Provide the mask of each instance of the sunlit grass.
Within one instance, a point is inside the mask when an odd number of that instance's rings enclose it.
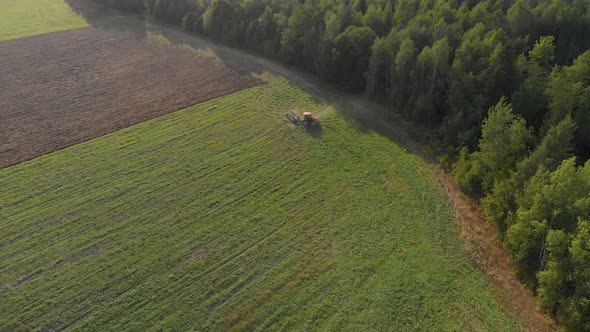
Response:
[[[266,77],[268,84],[214,100],[0,171],[0,327],[18,323],[32,327],[54,329],[141,330],[156,328],[180,330],[277,329],[283,328],[349,330],[513,330],[516,324],[500,308],[482,274],[470,264],[461,247],[448,205],[426,163],[394,142],[338,114],[333,108],[320,102],[282,80]],[[288,109],[311,110],[322,115],[323,131],[318,139],[288,123],[285,114]]]
[[[14,39],[41,34],[83,27],[87,26],[86,21],[78,15],[62,0],[0,0],[0,41]]]

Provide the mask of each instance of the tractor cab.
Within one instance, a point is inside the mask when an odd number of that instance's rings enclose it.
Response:
[[[302,123],[304,127],[315,127],[319,126],[320,123],[318,118],[315,118],[312,113],[313,112],[304,112],[303,114],[303,118]]]

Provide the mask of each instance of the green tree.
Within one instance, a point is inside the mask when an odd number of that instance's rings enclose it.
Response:
[[[554,40],[554,36],[546,36],[537,41],[532,50],[528,53],[528,57],[520,56],[517,60],[516,66],[520,72],[523,79],[522,85],[514,93],[512,97],[515,112],[522,115],[527,121],[530,124],[537,129],[540,129],[547,112],[547,98],[545,94],[545,90],[551,69],[554,63],[555,54]]]
[[[539,287],[538,293],[540,306],[554,315],[567,306],[569,293],[570,283],[569,279],[571,272],[571,260],[569,252],[570,238],[563,230],[549,230],[545,241],[546,245],[546,260],[545,267],[542,271],[538,273]]]
[[[203,16],[203,31],[209,36],[219,38],[225,42],[232,43],[236,42],[238,38],[237,33],[238,32],[233,25],[234,21],[239,19],[235,9],[232,5],[225,0],[214,0]]]
[[[384,96],[387,92],[387,78],[389,71],[388,65],[389,61],[385,48],[385,40],[381,38],[376,38],[371,48],[371,56],[369,62],[367,77],[367,90],[371,96]]]
[[[369,27],[379,36],[384,36],[388,31],[388,26],[386,21],[386,17],[382,16],[382,9],[374,4],[370,4],[364,15],[363,20],[364,24]]]
[[[516,185],[513,178],[497,181],[489,194],[482,198],[481,202],[486,220],[494,225],[500,231],[500,235],[503,236],[509,226],[514,224],[515,215],[514,214],[517,208],[515,197],[518,193]]]
[[[349,88],[355,91],[359,91],[363,89],[365,85],[365,73],[367,72],[371,51],[371,47],[376,37],[375,33],[369,27],[349,27],[335,39],[332,53],[333,65],[338,69],[335,73],[333,79],[335,83]]]
[[[392,59],[392,68],[390,94],[390,98],[393,102],[394,107],[405,112],[407,116],[409,109],[411,112],[410,100],[413,93],[413,72],[415,69],[417,50],[411,36],[406,36],[402,40],[402,35],[395,36],[401,40],[396,42],[399,46],[396,53]]]
[[[447,38],[445,37],[433,43],[432,48],[427,46],[423,48],[418,56],[414,79],[414,93],[416,102],[414,108],[412,119],[423,123],[436,124],[440,121],[445,109],[445,96],[450,75],[450,69],[449,62],[451,53]]]
[[[572,116],[577,126],[575,137],[578,153],[586,157],[590,157],[590,50],[579,56],[570,67],[556,68],[550,75],[546,93],[549,98],[549,105],[550,115],[546,123],[547,128],[559,122],[568,115]]]
[[[572,295],[566,310],[574,325],[581,330],[590,330],[590,221],[582,220],[578,224],[577,231],[574,235],[570,249],[571,259],[574,271],[571,278],[575,286],[575,290]]]
[[[512,113],[511,105],[503,97],[496,106],[492,107],[482,125],[482,134],[479,144],[479,150],[471,154],[468,159],[460,158],[454,169],[453,174],[462,187],[472,187],[467,190],[484,195],[492,191],[494,184],[509,178],[511,174],[516,168],[517,163],[525,158],[529,152],[529,147],[533,139],[532,131],[527,128],[524,119]],[[472,165],[467,167],[463,164],[468,163]],[[462,172],[468,171],[467,175]],[[463,181],[470,179],[467,183]]]
[[[507,19],[511,29],[512,33],[517,36],[522,36],[527,35],[535,21],[533,13],[532,13],[527,1],[523,0],[516,0],[512,6],[508,9],[507,14]]]
[[[554,171],[560,165],[562,161],[572,156],[573,148],[573,141],[575,128],[575,124],[570,116],[568,116],[555,126],[549,129],[543,138],[541,142],[531,154],[518,165],[518,169],[513,178],[516,185],[516,190],[521,191],[525,183],[535,174],[539,167],[542,167]]]
[[[517,203],[516,222],[508,228],[506,239],[506,246],[515,261],[530,278],[542,267],[545,250],[545,236],[549,230],[562,230],[569,234],[573,233],[579,219],[590,219],[590,166],[590,162],[583,167],[576,167],[575,157],[562,162],[560,166],[553,172],[541,168],[531,179],[521,195],[517,196]]]
[[[487,173],[483,175],[483,180],[482,187],[485,193],[489,192],[495,182],[509,177],[511,171],[515,170],[517,163],[523,159],[529,152],[529,147],[533,139],[532,131],[527,128],[524,120],[518,116],[513,114],[511,105],[506,102],[506,99],[502,98],[497,105],[492,108],[482,125],[482,135],[479,145],[480,148],[479,159],[483,165],[487,168]]]
[[[508,226],[514,223],[516,207],[516,198],[523,189],[531,177],[535,175],[539,168],[554,171],[561,162],[572,155],[572,145],[573,131],[575,127],[571,117],[566,117],[563,121],[549,130],[540,143],[529,156],[519,163],[509,179],[502,180],[494,184],[493,190],[487,196],[482,199],[482,204],[487,220],[497,226],[501,233],[505,232]]]
[[[547,262],[544,269],[538,274],[539,284],[538,294],[541,307],[555,315],[568,318],[572,327],[578,330],[588,330],[590,326],[590,222],[585,220],[579,220],[575,233],[567,234],[563,230],[550,231],[547,236]]]

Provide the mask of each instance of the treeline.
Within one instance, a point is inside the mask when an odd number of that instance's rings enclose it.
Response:
[[[502,99],[490,111],[482,126],[482,135],[476,151],[470,153],[466,147],[462,149],[459,159],[453,166],[453,175],[463,190],[476,196],[483,197],[481,201],[487,220],[495,225],[500,230],[506,248],[519,269],[519,276],[538,292],[541,307],[579,330],[590,330],[590,160],[583,165],[577,165],[573,147],[574,130],[576,125],[570,113],[539,136],[523,117],[513,113],[513,106]],[[580,58],[574,65],[580,65]]]
[[[180,26],[189,31],[296,66],[352,91],[368,91],[371,95],[412,120],[437,128],[444,146],[463,146],[476,147],[482,121],[490,108],[504,95],[512,101],[515,113],[524,117],[539,132],[547,119],[556,122],[561,115],[551,115],[546,94],[548,80],[555,65],[568,66],[590,46],[590,11],[588,1],[582,0],[304,0],[96,0],[130,10],[143,11],[159,21]],[[590,157],[590,144],[587,133],[588,117],[576,111],[576,152],[584,158]],[[546,36],[553,36],[554,55],[540,59],[544,54],[528,54],[535,42]],[[576,77],[559,77],[571,81]],[[577,109],[583,105],[572,105]]]
[[[539,292],[542,306],[556,316],[567,320],[577,328],[590,330],[590,166],[584,163],[590,155],[590,1],[584,0],[96,0],[119,8],[145,13],[156,20],[293,65],[353,92],[363,91],[409,119],[432,127],[438,134],[441,150],[463,190],[481,199],[488,219],[498,227],[523,279]]]

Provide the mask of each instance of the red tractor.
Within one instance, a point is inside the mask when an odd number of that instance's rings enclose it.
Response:
[[[321,126],[320,125],[320,123],[319,119],[313,116],[312,112],[304,112],[303,115],[302,126],[305,128],[312,127],[312,128]]]

